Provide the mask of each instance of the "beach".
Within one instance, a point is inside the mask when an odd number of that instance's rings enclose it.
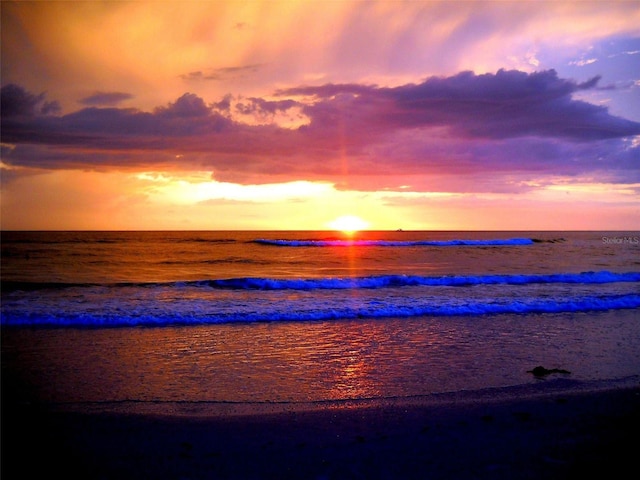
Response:
[[[276,405],[264,411],[209,411],[197,405],[168,413],[142,411],[134,406],[116,405],[112,411],[88,409],[40,408],[36,405],[13,405],[3,397],[2,477],[6,479],[31,478],[43,470],[49,476],[61,475],[67,478],[126,479],[280,479],[284,478],[315,479],[425,478],[436,479],[530,479],[581,478],[585,475],[618,478],[636,463],[629,450],[640,426],[640,390],[639,386],[588,391],[561,388],[537,394],[529,390],[526,395],[502,392],[491,395],[470,392],[460,397],[398,399],[393,401],[352,403],[291,410]]]

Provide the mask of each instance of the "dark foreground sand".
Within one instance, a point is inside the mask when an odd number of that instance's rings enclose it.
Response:
[[[121,479],[396,479],[409,478],[432,479],[512,479],[603,478],[626,478],[628,469],[637,470],[637,439],[640,428],[640,387],[594,392],[558,393],[522,398],[468,399],[445,402],[399,401],[376,404],[351,404],[311,411],[289,411],[242,415],[218,412],[201,415],[69,411],[3,402],[2,431],[2,479],[46,478]]]

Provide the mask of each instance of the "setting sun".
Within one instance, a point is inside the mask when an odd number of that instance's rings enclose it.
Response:
[[[357,216],[351,215],[345,215],[337,218],[328,224],[331,229],[342,231],[346,233],[353,233],[353,232],[365,229],[369,226],[368,222]]]

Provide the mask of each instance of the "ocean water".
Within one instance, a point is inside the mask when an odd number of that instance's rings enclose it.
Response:
[[[360,232],[352,237],[332,232],[2,232],[2,359],[3,391],[22,401],[62,405],[142,403],[165,406],[177,404],[306,403],[421,396],[447,392],[536,385],[540,382],[606,382],[640,378],[640,234],[636,232]],[[526,372],[538,365],[571,371],[541,380]]]

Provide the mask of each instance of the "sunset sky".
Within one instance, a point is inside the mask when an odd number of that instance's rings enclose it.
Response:
[[[640,1],[298,1],[221,1],[85,2],[2,2],[2,130],[1,229],[208,229],[326,229],[343,214],[362,218],[370,229],[541,230],[640,230]]]

